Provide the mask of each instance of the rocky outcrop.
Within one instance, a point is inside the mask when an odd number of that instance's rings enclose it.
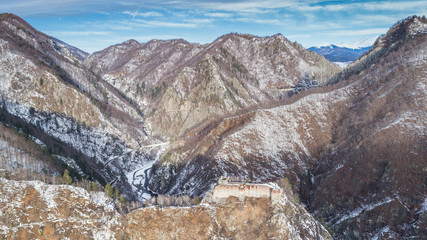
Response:
[[[121,230],[123,226],[121,215],[118,215],[110,201],[103,192],[93,192],[89,193],[84,189],[66,185],[50,185],[42,183],[38,181],[13,181],[0,178],[0,189],[2,193],[0,197],[0,238],[5,239],[61,239],[65,238],[76,239],[119,239],[125,234]]]
[[[186,207],[168,207],[164,208],[154,207],[137,209],[126,215],[119,215],[109,199],[101,192],[88,192],[82,188],[65,185],[50,185],[35,181],[13,181],[0,178],[0,189],[3,194],[0,197],[0,239],[30,239],[34,238],[47,239],[140,239],[203,239],[222,238],[245,239],[332,239],[326,229],[318,222],[297,202],[290,196],[283,194],[278,202],[272,204],[269,199],[247,198],[242,202],[230,197],[225,204],[202,204],[198,206]]]

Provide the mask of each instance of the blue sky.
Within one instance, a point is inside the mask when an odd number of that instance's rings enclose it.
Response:
[[[139,0],[0,0],[0,11],[17,14],[39,30],[89,52],[101,50],[111,45],[131,39],[144,42],[154,39],[164,39],[183,38],[189,42],[206,43],[211,42],[220,36],[231,32],[246,33],[258,36],[268,36],[280,33],[292,41],[297,41],[305,47],[335,43],[351,42],[366,38],[374,38],[386,32],[388,28],[398,21],[410,15],[427,15],[427,2],[423,0],[405,1],[401,0],[389,1],[327,1],[305,0],[300,1],[262,0],[215,1],[175,0],[167,1]]]

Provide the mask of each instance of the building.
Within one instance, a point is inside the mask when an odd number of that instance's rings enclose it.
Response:
[[[207,201],[218,203],[224,203],[228,197],[232,196],[237,198],[242,201],[247,197],[262,198],[266,198],[270,199],[273,203],[277,202],[281,196],[281,191],[276,184],[264,184],[250,183],[239,181],[240,180],[228,177],[222,177],[218,180],[218,184],[216,184],[210,194],[206,197]]]

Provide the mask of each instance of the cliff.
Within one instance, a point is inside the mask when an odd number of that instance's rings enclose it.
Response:
[[[210,239],[214,238],[253,239],[331,239],[329,233],[302,207],[296,201],[284,194],[277,204],[272,205],[269,199],[246,198],[243,203],[231,197],[227,199],[227,203],[222,205],[203,204],[198,206],[188,207],[171,207],[161,208],[157,207],[141,208],[123,216],[116,211],[108,198],[101,192],[88,192],[82,188],[65,185],[51,185],[42,183],[38,181],[13,181],[0,178],[0,189],[3,194],[0,195],[0,239],[30,239],[34,238],[45,239],[136,239]]]

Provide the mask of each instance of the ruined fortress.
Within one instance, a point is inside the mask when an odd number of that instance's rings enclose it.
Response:
[[[204,201],[216,203],[225,203],[226,199],[231,196],[236,197],[243,202],[246,197],[262,198],[266,198],[270,199],[272,203],[277,202],[280,198],[281,194],[281,190],[276,186],[272,184],[265,184],[249,183],[237,180],[234,180],[229,177],[221,177],[218,182],[214,187],[212,191],[205,197]]]

